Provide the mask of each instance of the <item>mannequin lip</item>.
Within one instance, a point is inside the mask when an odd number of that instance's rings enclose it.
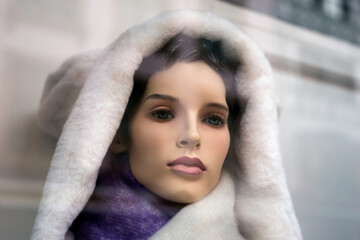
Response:
[[[170,169],[175,171],[178,172],[191,175],[198,175],[206,171],[206,167],[199,158],[191,158],[186,156],[182,156],[171,162],[167,164],[167,165]]]

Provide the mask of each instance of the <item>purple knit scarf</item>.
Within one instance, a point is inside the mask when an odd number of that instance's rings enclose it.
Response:
[[[86,206],[70,227],[70,231],[74,234],[75,239],[85,239],[89,240],[96,239],[110,239],[133,240],[148,239],[170,220],[184,205],[178,204],[162,199],[148,190],[135,179],[131,172],[128,160],[127,152],[117,155],[112,155],[109,153],[105,158],[99,174],[94,192]]]

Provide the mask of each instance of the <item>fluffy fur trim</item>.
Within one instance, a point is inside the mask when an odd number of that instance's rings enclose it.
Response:
[[[235,159],[236,173],[233,177],[223,173],[222,180],[211,194],[202,200],[186,207],[156,234],[151,239],[168,239],[169,233],[174,233],[170,239],[176,239],[176,233],[190,237],[184,239],[215,239],[205,234],[210,231],[216,239],[241,239],[240,233],[245,239],[301,239],[300,231],[287,187],[279,149],[276,105],[273,94],[274,89],[271,69],[261,50],[233,24],[208,12],[183,11],[166,12],[125,32],[114,42],[105,49],[78,55],[68,60],[53,74],[48,78],[39,112],[39,121],[43,129],[55,136],[60,136],[50,167],[33,232],[32,239],[63,239],[68,228],[87,202],[94,188],[99,168],[122,118],[133,84],[133,75],[143,58],[159,49],[163,43],[181,31],[188,35],[195,37],[203,36],[213,40],[222,40],[225,45],[225,52],[236,56],[242,62],[237,77],[238,91],[242,98],[247,100],[247,106],[241,124],[241,134],[237,135],[235,143],[238,159]],[[217,220],[218,227],[211,227],[200,232],[185,220],[192,214],[203,211],[210,215],[213,209],[219,209],[228,216]],[[223,220],[228,221],[232,229],[239,229],[236,233],[228,229]],[[227,208],[213,207],[226,203]],[[228,192],[223,199],[223,191]]]

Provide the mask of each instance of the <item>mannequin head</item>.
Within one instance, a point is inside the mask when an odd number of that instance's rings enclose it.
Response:
[[[194,39],[182,34],[178,34],[167,42],[160,50],[143,60],[134,76],[134,87],[119,130],[110,148],[114,152],[128,151],[131,170],[136,179],[151,191],[161,197],[171,201],[183,203],[190,203],[200,200],[210,193],[219,180],[222,167],[229,150],[231,139],[231,132],[237,131],[234,127],[242,114],[236,97],[234,76],[239,62],[227,59],[222,55],[220,42],[214,42],[204,39]]]

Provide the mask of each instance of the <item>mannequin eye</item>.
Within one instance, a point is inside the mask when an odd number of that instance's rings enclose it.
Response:
[[[156,110],[152,112],[151,113],[152,116],[156,119],[163,121],[169,120],[174,118],[175,117],[172,112],[172,111],[164,109],[159,109],[161,110]]]
[[[211,113],[203,119],[203,123],[204,122],[215,127],[220,127],[226,124],[226,119],[221,115],[217,113]]]

